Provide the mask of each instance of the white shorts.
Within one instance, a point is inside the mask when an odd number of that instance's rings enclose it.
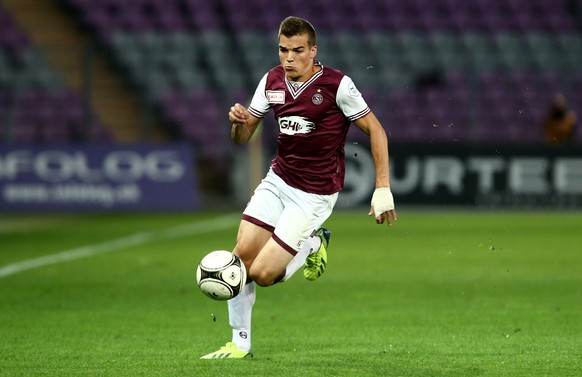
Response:
[[[243,213],[243,219],[273,232],[273,239],[286,250],[293,255],[300,251],[304,242],[328,219],[338,198],[339,193],[328,195],[311,194],[292,187],[287,184],[276,174],[270,169],[266,176],[257,187],[255,191]]]

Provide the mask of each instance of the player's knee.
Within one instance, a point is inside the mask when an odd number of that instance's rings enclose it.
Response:
[[[245,266],[246,270],[250,273],[248,275],[249,279],[251,277],[250,272],[251,268],[256,257],[256,253],[250,252],[242,248],[237,245],[237,246],[233,252],[233,253],[239,257]]]
[[[255,268],[254,264],[249,271],[249,275],[254,282],[260,286],[265,287],[269,286],[274,284],[279,274],[273,274],[263,269]]]
[[[236,255],[240,258],[243,263],[245,267],[246,271],[250,271],[250,267],[252,266],[253,259],[247,258],[246,258],[242,256]],[[250,279],[250,272],[249,274],[248,273]]]

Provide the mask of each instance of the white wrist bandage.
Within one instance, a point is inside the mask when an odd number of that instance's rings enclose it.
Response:
[[[393,196],[389,187],[383,187],[381,188],[377,188],[374,192],[371,201],[371,205],[374,211],[375,217],[378,217],[383,213],[394,209],[394,201]]]

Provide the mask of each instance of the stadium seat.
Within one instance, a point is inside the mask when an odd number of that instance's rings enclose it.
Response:
[[[493,40],[482,34],[472,33],[465,33],[460,36],[468,55],[470,68],[477,71],[485,71],[498,70],[501,66],[501,62],[498,55],[496,53],[495,46],[492,41]]]
[[[207,60],[207,65],[210,69],[209,73],[217,87],[222,90],[243,88],[246,80],[243,76],[243,72],[237,60],[232,59],[233,53],[236,49],[234,41],[229,34],[223,33],[215,33],[209,32],[201,35],[201,44],[204,48],[204,56]]]
[[[509,71],[530,70],[534,68],[533,60],[530,57],[527,50],[527,44],[520,35],[513,33],[497,33],[493,35],[496,53],[499,57],[501,66],[505,70]]]
[[[306,17],[315,23],[318,33],[318,57],[324,64],[342,69],[354,79],[362,92],[369,93],[367,100],[384,123],[403,122],[403,129],[393,129],[394,134],[410,138],[421,137],[429,120],[445,123],[447,119],[464,127],[428,131],[434,140],[469,139],[476,141],[479,134],[491,141],[503,131],[515,139],[537,142],[523,133],[540,114],[543,90],[564,90],[575,99],[580,89],[569,80],[561,79],[550,85],[544,77],[549,72],[577,73],[582,59],[582,36],[575,26],[578,21],[568,11],[566,3],[543,0],[445,0],[436,2],[428,0],[372,0],[363,6],[360,0],[348,0],[338,3],[334,0],[282,2],[250,0],[242,8],[236,0],[214,2],[191,0],[137,0],[128,4],[112,0],[67,0],[86,12],[91,8],[92,15],[82,13],[82,19],[102,22],[95,30],[97,35],[104,33],[113,42],[113,57],[142,91],[144,85],[154,88],[152,106],[162,106],[162,113],[172,113],[172,105],[159,94],[174,90],[183,93],[194,91],[220,98],[221,110],[203,115],[214,122],[222,121],[224,104],[235,98],[248,100],[260,77],[277,62],[274,41],[275,31],[283,17],[290,14]],[[411,102],[391,112],[386,103],[393,91],[410,93]],[[444,88],[420,88],[416,85],[426,75],[435,72],[442,74]],[[198,131],[190,126],[189,136],[199,138]],[[515,117],[515,107],[523,107],[521,117]],[[213,101],[198,97],[202,107]],[[487,132],[483,127],[488,123],[494,132]],[[241,58],[235,63],[232,57],[234,53]],[[114,31],[122,32],[121,42]],[[0,81],[3,69],[0,59]],[[499,114],[485,115],[490,110]]]
[[[162,102],[165,114],[166,121],[179,133],[180,137],[196,144],[204,151],[210,151],[214,148],[219,149],[224,148],[228,139],[229,133],[228,127],[225,127],[225,110],[222,102],[213,91],[205,90],[203,91],[168,91],[162,95]]]
[[[432,45],[432,50],[434,54],[434,58],[438,63],[439,68],[446,71],[458,71],[467,69],[469,63],[460,40],[457,36],[450,32],[442,31],[444,32],[432,32],[427,36],[429,41]]]
[[[350,32],[342,32],[334,35],[337,51],[339,51],[340,59],[336,66],[350,76],[359,87],[372,89],[381,88],[382,86],[378,84],[378,78],[376,73],[378,69],[374,70],[374,66],[378,67],[380,61],[374,57],[366,40]]]
[[[246,31],[236,35],[236,42],[244,52],[241,56],[250,74],[252,82],[257,83],[268,70],[279,64],[277,56],[277,46],[276,41],[272,35],[258,32]]]

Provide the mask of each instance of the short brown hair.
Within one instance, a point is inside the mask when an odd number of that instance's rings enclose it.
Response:
[[[308,38],[308,43],[310,47],[316,45],[316,35],[315,30],[312,24],[308,21],[299,17],[289,16],[282,21],[280,25],[279,32],[279,38],[282,34],[286,37],[290,37],[298,35],[307,34]]]

